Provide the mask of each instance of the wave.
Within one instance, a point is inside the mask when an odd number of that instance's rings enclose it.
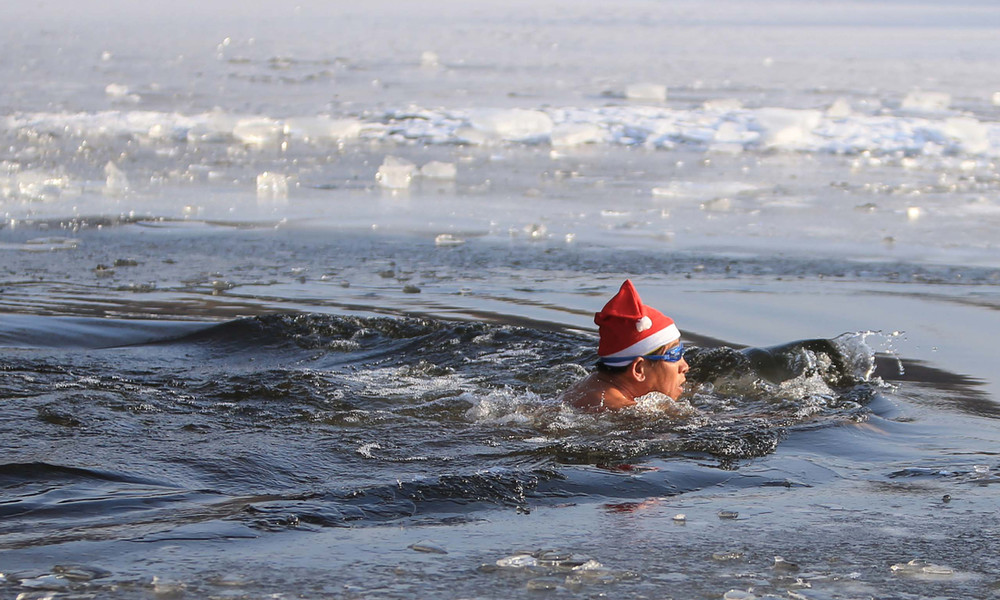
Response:
[[[485,507],[528,509],[540,504],[599,499],[617,501],[687,493],[710,485],[749,486],[782,484],[740,474],[742,462],[774,452],[788,432],[866,420],[871,399],[882,393],[868,334],[853,334],[830,340],[808,340],[767,348],[694,347],[689,351],[691,392],[679,401],[650,396],[633,409],[605,415],[583,414],[560,402],[558,394],[585,373],[596,358],[592,335],[477,322],[307,314],[277,314],[165,331],[149,341],[81,350],[77,347],[25,349],[4,357],[0,403],[22,418],[4,434],[19,457],[50,456],[49,439],[72,440],[76,452],[91,462],[14,462],[0,466],[0,485],[9,499],[1,505],[16,544],[91,535],[111,522],[144,524],[138,535],[153,535],[167,523],[235,519],[257,529],[344,526],[410,519],[426,522],[474,518]],[[59,524],[73,523],[75,530],[57,534]],[[656,477],[627,478],[652,470]],[[45,317],[31,322],[40,329]]]

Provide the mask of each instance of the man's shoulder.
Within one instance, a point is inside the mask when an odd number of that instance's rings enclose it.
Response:
[[[635,405],[634,400],[626,397],[616,386],[591,374],[564,392],[562,400],[578,409],[590,412],[597,412],[605,410],[615,410]]]

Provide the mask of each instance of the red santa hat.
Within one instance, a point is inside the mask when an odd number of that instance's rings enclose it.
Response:
[[[599,326],[599,342],[598,353],[602,362],[609,366],[627,366],[637,357],[647,354],[660,347],[679,339],[680,333],[673,320],[650,306],[644,305],[630,280],[625,280],[619,291],[605,306],[602,311],[595,314],[594,322]]]

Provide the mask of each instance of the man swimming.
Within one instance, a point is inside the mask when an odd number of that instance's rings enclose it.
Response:
[[[565,391],[561,399],[579,409],[594,412],[627,408],[636,404],[636,399],[655,391],[676,399],[681,395],[689,366],[683,357],[684,348],[680,340],[680,333],[673,320],[651,307],[643,304],[631,281],[626,279],[618,292],[594,318],[599,328],[599,337],[597,370]]]

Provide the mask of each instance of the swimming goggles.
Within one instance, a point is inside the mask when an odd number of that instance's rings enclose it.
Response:
[[[660,360],[671,363],[680,361],[683,357],[685,349],[683,343],[678,343],[678,345],[670,349],[658,354],[644,355],[641,357],[651,360]]]

